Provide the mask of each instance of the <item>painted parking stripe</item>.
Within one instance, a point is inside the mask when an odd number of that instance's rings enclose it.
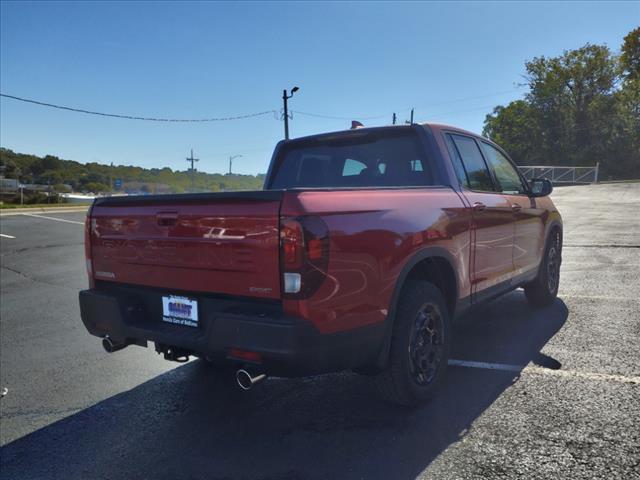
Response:
[[[32,210],[34,214],[43,213],[70,213],[87,212],[88,208],[76,208],[56,209],[52,209],[42,210],[36,208],[28,210]],[[0,217],[18,216],[25,214],[29,214],[29,212],[25,212],[24,210],[14,211],[11,209],[5,209],[2,211],[0,211]]]
[[[565,248],[600,248],[604,249],[611,248],[634,249],[640,248],[640,245],[632,244],[563,244],[562,247]]]
[[[594,295],[582,295],[564,294],[560,294],[557,296],[561,299],[573,299],[596,300],[621,301],[627,301],[636,302],[640,300],[639,298],[618,296]]]
[[[568,261],[563,259],[562,266],[571,265],[576,265],[587,268],[610,267],[617,267],[621,266],[625,267],[632,266],[640,266],[640,263],[632,263],[626,262],[622,263],[606,262],[592,262],[590,263],[582,261],[577,261],[579,260],[573,261],[574,260]]]
[[[13,236],[4,234],[0,234],[0,237],[5,238],[14,239],[17,237]]]
[[[630,376],[589,372],[583,372],[571,370],[552,369],[531,365],[523,366],[506,364],[450,359],[448,363],[451,366],[492,370],[506,371],[511,372],[575,378],[604,381],[611,381],[621,383],[625,383],[640,384],[640,376]]]
[[[73,224],[84,225],[84,222],[81,222],[63,219],[41,215],[37,215],[33,214],[24,213],[20,215],[26,216],[45,219]]]

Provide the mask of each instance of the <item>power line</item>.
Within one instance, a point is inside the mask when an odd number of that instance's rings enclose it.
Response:
[[[277,118],[277,110],[269,110],[243,115],[232,116],[213,118],[189,119],[159,118],[107,113],[81,109],[48,103],[0,93],[0,97],[6,98],[47,107],[80,113],[115,118],[146,121],[161,122],[186,123],[197,123],[238,120],[272,114]],[[332,115],[294,110],[290,110],[290,112],[302,115],[319,118],[334,120],[350,120],[355,119],[364,120],[375,120],[387,118],[395,113],[390,113],[379,115],[363,116],[359,115],[343,116]],[[432,107],[483,98],[501,95],[518,91],[515,89],[509,91],[505,91],[435,103],[428,106],[419,107],[420,110],[428,110]],[[427,113],[426,116],[431,117],[457,114],[487,109],[495,106],[494,104],[485,106],[446,112]],[[538,98],[538,100],[545,100],[559,97],[557,95],[551,95],[551,96]],[[413,109],[410,108],[399,110],[395,112],[408,112]]]
[[[116,118],[134,120],[160,122],[185,123],[197,123],[236,120],[250,118],[264,115],[274,113],[276,110],[268,110],[249,114],[214,118],[188,119],[162,118],[146,117],[120,114],[116,114],[93,111],[58,105],[0,93],[0,97],[8,98],[19,101],[57,109],[93,115]]]
[[[100,112],[49,103],[0,93],[0,97],[7,98],[27,103],[58,109],[80,113],[115,118],[134,120],[173,123],[198,123],[222,121],[228,121],[251,118],[271,114],[277,115],[276,110],[267,110],[249,114],[214,118],[184,119],[148,117]],[[319,118],[338,120],[351,120],[355,118],[362,120],[374,120],[386,118],[390,115],[389,113],[378,115],[360,116],[362,115],[341,116],[291,110],[292,113]],[[512,90],[493,93],[479,96],[463,98],[444,102],[435,103],[423,108],[428,108],[436,106],[505,94],[516,90]],[[411,111],[410,107],[397,112]]]
[[[393,112],[380,115],[366,116],[355,115],[349,116],[339,116],[291,110],[291,112],[307,116],[336,120],[350,120],[354,119],[363,120],[373,120],[385,118],[393,116]],[[486,98],[503,95],[510,93],[514,93],[518,91],[516,88],[511,90],[508,90],[481,95],[451,100],[442,102],[434,103],[424,106],[416,107],[420,109],[428,109],[432,107],[473,100]],[[411,107],[399,110],[395,112],[411,112]]]
[[[432,118],[439,117],[447,115],[452,115],[460,113],[464,113],[482,110],[486,110],[490,108],[494,107],[494,105],[487,105],[468,109],[451,111],[445,112],[439,112],[426,114],[421,117],[426,118]]]
[[[445,105],[479,99],[488,98],[492,97],[505,95],[510,93],[514,93],[518,92],[517,87],[516,89],[508,90],[470,97],[460,98],[436,103],[432,103],[425,106],[415,107],[422,109]]]
[[[291,110],[291,113],[294,113],[302,115],[320,118],[338,120],[352,120],[356,118],[360,120],[372,120],[376,119],[387,118],[391,113],[381,115],[371,116],[360,116],[356,115],[348,117],[342,116],[335,116],[315,113],[298,111],[296,110]]]

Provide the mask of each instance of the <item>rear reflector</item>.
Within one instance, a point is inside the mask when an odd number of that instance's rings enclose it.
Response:
[[[309,240],[307,249],[309,260],[320,260],[322,257],[322,240],[314,238]]]
[[[239,349],[233,348],[228,351],[228,356],[233,358],[252,362],[256,362],[258,363],[262,361],[262,355],[258,352],[247,351]]]

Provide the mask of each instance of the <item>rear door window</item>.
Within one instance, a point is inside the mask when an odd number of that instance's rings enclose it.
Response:
[[[358,175],[367,168],[366,164],[360,161],[351,159],[346,159],[344,165],[342,174],[344,178],[346,176],[351,176]]]
[[[485,162],[479,147],[473,138],[461,135],[453,134],[451,136],[462,160],[467,179],[467,184],[470,189],[477,191],[486,191],[490,192],[495,191],[489,170]]]
[[[462,185],[470,189],[470,185],[459,153],[450,134],[445,135],[447,146],[454,169],[457,178],[461,185]]]

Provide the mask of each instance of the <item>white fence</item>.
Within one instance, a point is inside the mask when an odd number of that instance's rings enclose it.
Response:
[[[599,163],[592,167],[571,167],[549,166],[518,166],[519,170],[528,181],[534,178],[544,178],[549,180],[555,184],[589,184],[598,182]]]

